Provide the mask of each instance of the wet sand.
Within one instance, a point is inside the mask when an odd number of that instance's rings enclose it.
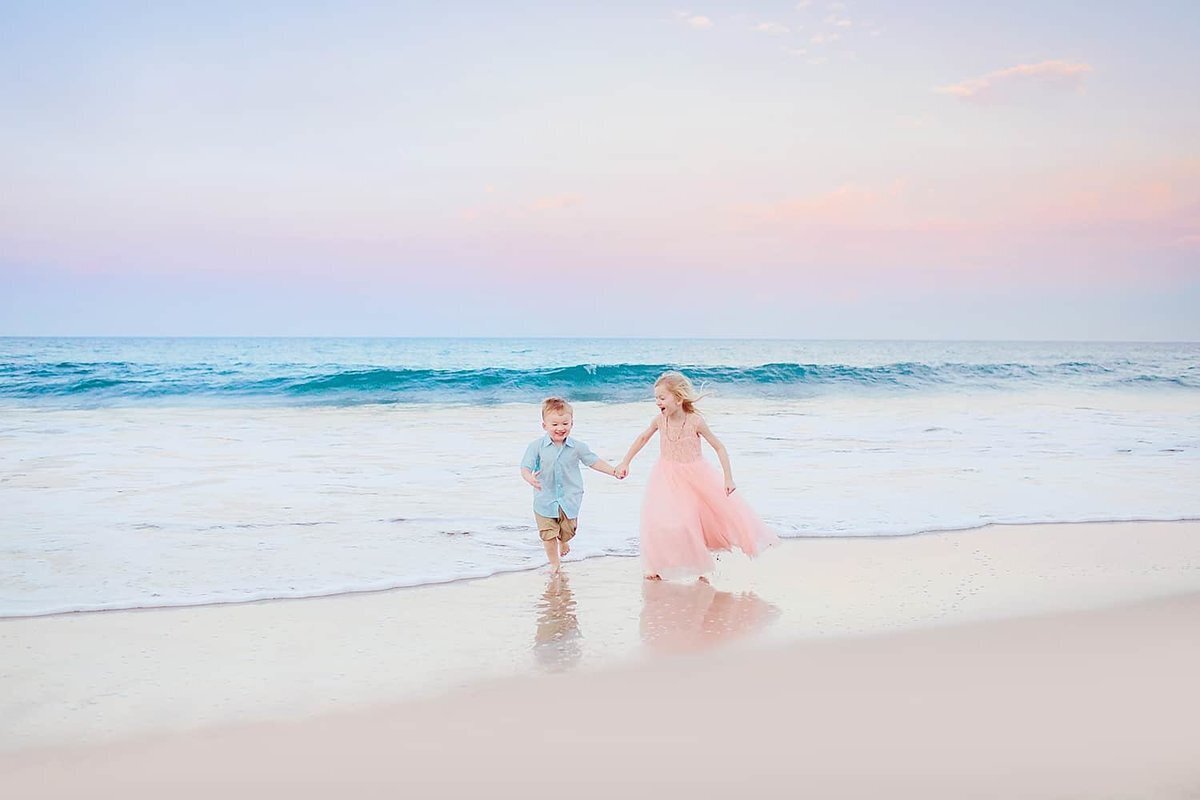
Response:
[[[788,541],[757,562],[726,556],[711,584],[643,584],[634,559],[574,562],[561,582],[535,572],[441,586],[303,601],[91,614],[0,621],[4,655],[0,786],[8,797],[67,796],[104,787],[134,798],[169,787],[173,796],[194,796],[252,782],[295,797],[328,795],[335,783],[373,797],[413,788],[432,795],[551,793],[546,779],[584,796],[661,794],[683,788],[696,797],[754,790],[781,797],[803,790],[830,796],[1121,796],[1126,789],[1158,798],[1200,790],[1200,739],[1187,732],[1200,707],[1193,677],[1200,672],[1200,522],[1014,526],[890,539]]]

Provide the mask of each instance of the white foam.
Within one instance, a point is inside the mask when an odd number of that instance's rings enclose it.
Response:
[[[442,582],[538,567],[545,559],[532,524],[529,493],[515,466],[527,442],[539,434],[536,406],[506,405],[492,407],[372,406],[348,408],[125,408],[58,410],[6,408],[0,450],[0,508],[5,509],[0,570],[0,615],[18,616],[88,610],[233,602],[344,593]],[[1200,417],[1187,394],[1116,392],[814,398],[785,401],[710,398],[706,403],[710,424],[728,445],[740,491],[784,536],[870,536],[977,527],[986,523],[1196,518],[1200,510]],[[636,554],[639,494],[658,447],[652,442],[623,484],[592,471],[572,558]],[[615,463],[655,411],[652,405],[579,404],[575,433]]]

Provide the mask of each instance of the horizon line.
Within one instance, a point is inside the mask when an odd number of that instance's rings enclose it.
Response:
[[[325,340],[350,339],[373,340],[539,341],[661,341],[668,342],[707,341],[780,342],[856,342],[956,343],[1087,344],[1200,344],[1200,339],[1137,339],[957,338],[803,337],[753,336],[606,336],[583,335],[563,336],[528,335],[464,335],[363,334],[55,334],[0,334],[0,340],[27,339],[85,339],[99,340],[110,339],[190,339],[195,340],[252,339]]]

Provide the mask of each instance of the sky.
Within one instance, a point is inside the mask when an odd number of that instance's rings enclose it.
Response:
[[[1200,340],[1200,5],[1193,2],[722,2],[300,2],[0,2],[0,335],[664,336],[826,338]]]

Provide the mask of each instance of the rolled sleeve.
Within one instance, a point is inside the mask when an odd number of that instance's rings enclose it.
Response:
[[[580,461],[586,466],[591,466],[601,459],[600,457],[591,450],[586,443],[576,441]]]
[[[538,471],[538,466],[540,450],[540,441],[536,441],[529,444],[521,461],[521,467],[534,472]]]

